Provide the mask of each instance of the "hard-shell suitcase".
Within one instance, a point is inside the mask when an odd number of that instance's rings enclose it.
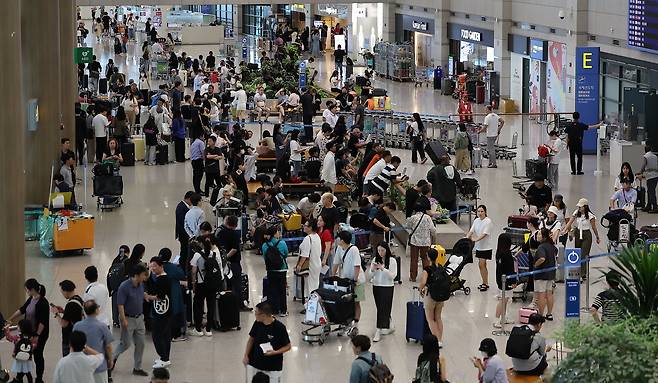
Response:
[[[430,333],[425,315],[423,302],[420,300],[420,296],[418,295],[418,300],[415,299],[416,294],[419,294],[417,291],[417,287],[413,287],[412,301],[407,302],[406,307],[407,308],[405,337],[407,341],[414,340],[421,343],[426,333]]]
[[[646,190],[643,186],[639,186],[636,188],[637,194],[637,200],[635,206],[636,208],[640,209],[645,207],[646,203]]]
[[[125,166],[134,166],[135,164],[135,144],[132,142],[127,142],[122,144],[121,149],[121,153],[123,160],[122,165]]]
[[[267,277],[268,276],[266,276],[262,278],[262,300],[268,300],[268,297],[270,293],[269,288],[269,281]]]
[[[99,78],[98,93],[101,94],[107,94],[108,92],[108,79],[106,78],[101,78],[100,80]]]
[[[473,148],[472,155],[472,168],[481,168],[482,166],[482,152],[480,148],[476,147],[477,148]]]
[[[564,277],[565,272],[564,265],[565,247],[561,245],[558,245],[558,252],[556,266],[558,267],[556,270],[556,277],[555,281],[558,282],[564,282],[565,278]]]
[[[520,308],[518,314],[518,322],[522,324],[528,324],[529,316],[535,313],[538,313],[538,310],[531,308]]]
[[[225,291],[217,294],[218,306],[218,315],[221,328],[225,330],[240,330],[240,307],[238,299],[231,291]]]
[[[293,281],[293,289],[294,293],[293,297],[293,301],[299,300],[303,303],[305,300],[305,280],[308,274],[304,275],[299,275],[295,271]]]
[[[166,165],[168,162],[168,145],[157,145],[156,150],[156,164],[159,165]]]
[[[527,224],[530,218],[530,216],[524,215],[512,215],[508,217],[508,226],[513,228],[526,229],[527,229]]]
[[[241,298],[242,302],[246,304],[247,303],[249,302],[249,279],[247,274],[243,273],[242,275],[241,273]]]
[[[134,145],[134,149],[135,159],[137,161],[143,161],[145,157],[145,141],[142,135],[138,136],[133,136],[132,140]]]

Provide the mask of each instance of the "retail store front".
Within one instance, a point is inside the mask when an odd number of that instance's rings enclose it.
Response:
[[[448,23],[448,37],[450,40],[450,56],[453,57],[455,68],[449,68],[454,70],[457,74],[466,72],[471,73],[484,69],[493,70],[494,60],[494,31],[460,24]]]
[[[433,67],[431,46],[434,35],[434,20],[415,16],[400,14],[396,14],[396,41],[407,42],[411,44],[414,48],[415,65],[420,68],[427,67]]]
[[[314,20],[314,26],[318,28],[325,24],[328,26],[329,35],[326,47],[334,49],[339,45],[344,49],[349,50],[348,41],[346,41],[347,33],[350,17],[350,9],[351,5],[345,4],[336,4],[331,3],[327,4],[318,4],[316,10]],[[337,24],[342,31],[342,35],[336,28]]]

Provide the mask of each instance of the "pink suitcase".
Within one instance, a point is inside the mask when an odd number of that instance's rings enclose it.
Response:
[[[538,310],[531,308],[520,308],[518,314],[518,322],[521,324],[528,324],[528,321],[531,314],[538,313]]]

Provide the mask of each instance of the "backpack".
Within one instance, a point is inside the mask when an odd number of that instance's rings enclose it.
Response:
[[[33,348],[32,343],[29,337],[22,336],[15,344],[14,349],[14,358],[18,361],[28,361],[32,359],[33,352]]]
[[[283,259],[281,254],[278,249],[279,240],[273,245],[267,244],[267,249],[265,253],[265,258],[266,270],[270,271],[273,270],[281,270],[283,263]]]
[[[118,289],[120,285],[125,279],[125,267],[123,262],[119,262],[112,265],[109,270],[107,277],[107,284],[109,291],[111,297]]]
[[[436,361],[423,360],[420,364],[416,366],[415,376],[412,383],[433,383],[432,377],[437,376],[437,365]]]
[[[450,280],[445,268],[442,266],[433,266],[431,269],[431,273],[429,276],[428,284],[429,294],[432,299],[439,302],[443,302],[448,300],[450,296]]]
[[[506,344],[505,354],[513,358],[525,360],[529,359],[532,354],[538,350],[531,350],[533,339],[536,332],[528,326],[521,326],[513,327]]]
[[[368,374],[368,383],[387,382],[392,382],[394,377],[389,368],[385,364],[377,362],[375,353],[371,353],[371,360],[369,360],[364,357],[359,357],[358,359],[365,361],[370,367]]]
[[[463,135],[458,133],[455,138],[454,141],[454,149],[458,150],[459,149],[467,149],[469,145],[468,139],[466,135]]]
[[[147,121],[144,125],[143,129],[142,129],[145,134],[156,134],[157,132],[157,127],[155,123],[155,120],[153,116],[149,116]]]
[[[86,314],[84,310],[84,302],[80,296],[79,295],[75,295],[70,299],[68,300],[67,304],[70,303],[74,303],[78,305],[80,307],[81,311],[81,320],[86,318]]]
[[[204,258],[205,265],[203,278],[204,285],[208,288],[215,290],[219,289],[221,285],[223,278],[223,273],[216,256],[213,251],[211,254]]]

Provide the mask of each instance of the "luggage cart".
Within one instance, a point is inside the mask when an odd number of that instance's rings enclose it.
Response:
[[[528,283],[531,277],[525,276],[517,279],[517,288],[512,291],[512,302],[515,302],[519,300],[526,303],[529,299]],[[519,253],[515,258],[515,264],[518,274],[530,271],[532,269],[530,268],[531,258],[529,254],[523,253]]]
[[[433,73],[432,69],[423,67],[420,68],[416,68],[414,80],[414,86],[417,87],[421,87],[424,85],[427,87],[431,86],[430,85],[430,77],[431,77],[430,73]]]
[[[122,177],[119,175],[109,175],[105,176],[93,176],[93,197],[97,197],[97,210],[102,211],[111,211],[116,208],[120,207],[123,203],[122,197],[123,191],[123,186]]]
[[[327,338],[332,332],[336,332],[338,336],[346,335],[349,336],[356,335],[357,329],[352,323],[354,318],[355,308],[354,285],[353,281],[337,277],[331,277],[323,280],[321,288],[312,292],[306,305],[306,314],[301,324],[311,326],[301,331],[301,334],[304,341],[311,344],[316,343],[323,345]]]

